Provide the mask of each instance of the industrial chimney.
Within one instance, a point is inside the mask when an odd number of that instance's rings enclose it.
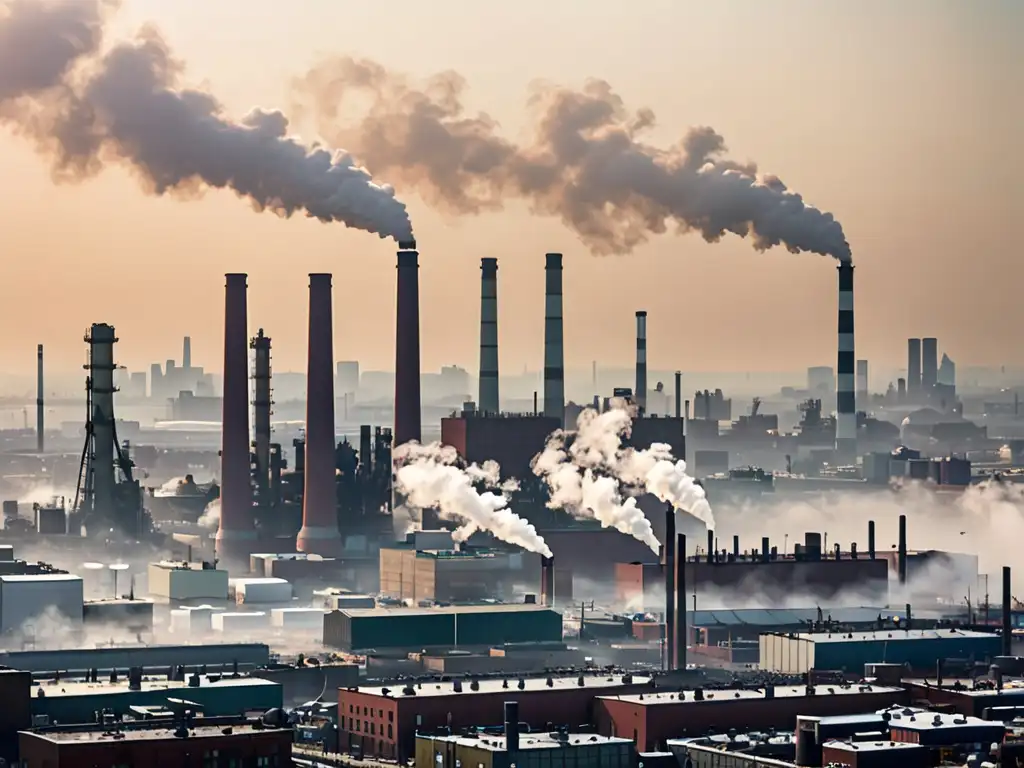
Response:
[[[44,437],[45,427],[44,382],[44,349],[42,344],[37,345],[37,391],[36,414],[37,450],[39,453],[43,453],[45,449],[45,441]]]
[[[675,549],[675,564],[674,597],[675,603],[673,637],[674,647],[672,654],[672,668],[685,671],[687,667],[687,642],[688,634],[687,629],[686,576],[685,572],[687,544],[686,535],[682,533],[677,533]]]
[[[335,418],[332,291],[331,274],[309,274],[309,311],[304,485],[303,506],[303,524],[296,541],[297,551],[329,556],[340,554],[341,542],[337,520]]]
[[[910,338],[908,341],[908,361],[907,392],[913,398],[918,394],[921,388],[922,370],[921,372],[922,361],[921,338]]]
[[[1002,656],[1012,656],[1012,632],[1013,628],[1012,615],[1012,574],[1010,566],[1004,566],[1002,570]]]
[[[481,263],[481,300],[479,388],[478,407],[481,413],[494,414],[499,413],[499,369],[497,313],[497,274],[498,266],[496,258],[482,258]]]
[[[393,445],[398,446],[408,441],[421,441],[420,349],[418,280],[418,254],[415,241],[401,242],[397,257],[397,295],[395,393]]]
[[[674,375],[675,397],[675,418],[678,419],[682,418],[682,394],[681,390],[682,384],[682,375],[681,371],[676,371]]]
[[[907,520],[906,515],[900,515],[898,521],[898,545],[897,560],[898,580],[901,585],[907,584]]]
[[[646,344],[647,338],[646,328],[647,322],[647,311],[636,311],[636,358],[635,401],[642,416],[646,411],[647,383],[647,348]]]
[[[838,317],[837,394],[836,452],[844,460],[855,460],[857,452],[857,435],[855,377],[854,291],[854,268],[851,262],[845,261],[838,265],[839,286]]]
[[[554,586],[555,574],[553,557],[549,557],[541,556],[541,583],[540,587],[542,605],[551,608],[554,604],[555,597]]]
[[[190,336],[185,336],[183,339],[183,345],[182,368],[187,371],[191,369],[191,340]]]
[[[242,558],[248,556],[255,534],[252,510],[252,494],[250,477],[249,412],[247,330],[247,274],[226,274],[223,384],[220,513],[219,527],[215,546],[218,557]]]
[[[662,566],[664,570],[666,603],[665,608],[665,671],[672,671],[674,667],[675,643],[675,603],[676,599],[675,580],[676,539],[675,510],[673,504],[668,504],[665,513],[665,532],[663,548],[664,553]]]
[[[259,505],[264,506],[270,502],[270,470],[272,401],[271,390],[271,339],[264,334],[264,330],[260,328],[257,335],[250,340],[250,347],[253,351],[253,417],[254,449],[256,468],[256,485]]]
[[[922,338],[921,388],[926,396],[930,396],[936,386],[937,382],[938,359],[937,356],[937,338]]]
[[[565,408],[564,391],[563,301],[562,296],[562,253],[547,253],[546,258],[545,322],[544,357],[544,415],[558,419],[559,425],[564,427]]]

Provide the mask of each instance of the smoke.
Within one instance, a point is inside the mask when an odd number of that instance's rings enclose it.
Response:
[[[657,552],[660,546],[650,522],[637,505],[635,498],[624,493],[649,493],[704,522],[710,530],[714,529],[715,521],[704,491],[686,472],[686,462],[673,460],[670,445],[655,444],[645,451],[623,446],[623,439],[630,435],[633,414],[624,400],[614,398],[608,410],[600,413],[591,408],[584,409],[578,418],[576,432],[559,430],[552,434],[543,451],[534,458],[532,465],[534,473],[545,480],[550,492],[549,507],[565,509],[577,516],[595,518],[605,527],[614,528],[642,541]]]
[[[482,467],[471,465],[466,471],[456,466],[457,454],[454,449],[439,444],[423,445],[412,442],[398,447],[394,450],[397,490],[406,497],[406,505],[422,509],[437,509],[443,518],[461,524],[454,536],[457,541],[464,541],[477,530],[487,531],[499,539],[546,556],[552,556],[550,550],[533,525],[506,508],[508,500],[505,496],[488,491],[480,492],[474,487],[474,482],[486,482],[494,486],[498,479],[499,470],[496,463],[490,461]]]
[[[202,514],[197,521],[197,525],[203,528],[215,531],[219,529],[221,510],[221,501],[218,497],[207,504]]]
[[[179,489],[185,482],[185,477],[175,477],[165,482],[158,488],[154,490],[154,496],[161,497],[168,497],[177,495]]]
[[[228,117],[214,95],[181,86],[184,68],[155,29],[145,27],[132,42],[122,42],[101,53],[104,23],[117,4],[106,0],[0,0],[0,119],[35,141],[41,151],[53,159],[55,180],[76,181],[99,172],[108,160],[122,161],[136,171],[149,193],[195,195],[207,187],[230,189],[260,211],[269,210],[285,218],[299,212],[325,222],[335,222],[397,240],[411,239],[412,231],[405,205],[396,199],[392,187],[379,184],[345,152],[307,146],[288,135],[289,121],[281,111],[254,109],[239,122]]]
[[[431,205],[456,214],[501,210],[507,198],[525,199],[536,213],[558,217],[597,254],[626,254],[674,224],[679,233],[696,232],[709,242],[717,242],[727,233],[749,238],[758,251],[780,245],[792,252],[815,252],[846,261],[852,257],[841,226],[832,215],[810,206],[775,176],[758,174],[757,165],[728,160],[724,139],[710,127],[693,128],[667,150],[643,142],[643,132],[655,124],[655,114],[647,108],[631,113],[606,81],[590,80],[579,92],[544,83],[535,86],[529,100],[533,137],[520,146],[500,136],[497,123],[485,114],[469,114],[462,101],[466,83],[456,72],[443,72],[428,79],[421,88],[375,62],[342,57],[324,61],[295,83],[297,107],[311,109],[321,134],[349,146],[371,169],[417,190]],[[369,107],[355,125],[343,125],[342,114],[360,96],[368,98]]]

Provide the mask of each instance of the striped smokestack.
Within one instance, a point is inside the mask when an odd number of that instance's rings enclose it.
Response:
[[[560,425],[564,426],[565,405],[564,394],[563,304],[562,297],[562,254],[548,253],[546,257],[545,326],[544,355],[544,415],[558,419]]]
[[[647,311],[636,311],[636,373],[634,398],[641,414],[646,412],[647,378]]]
[[[393,440],[395,447],[410,441],[421,441],[420,345],[418,279],[418,256],[415,241],[402,242],[397,257],[397,300],[394,427]]]
[[[855,460],[857,451],[856,422],[855,359],[854,312],[854,268],[851,262],[843,261],[838,265],[839,285],[838,318],[837,398],[836,451],[845,460]]]
[[[341,553],[341,540],[337,521],[335,415],[332,289],[332,276],[328,274],[309,274],[309,308],[304,486],[303,503],[303,524],[296,541],[296,548],[300,552],[331,556]]]
[[[247,316],[247,274],[226,274],[222,423],[220,518],[215,547],[218,558],[238,559],[247,557],[255,540],[250,473],[248,353]]]
[[[499,372],[497,310],[497,276],[498,266],[496,258],[482,258],[481,263],[481,299],[479,387],[478,408],[482,413],[499,414]]]

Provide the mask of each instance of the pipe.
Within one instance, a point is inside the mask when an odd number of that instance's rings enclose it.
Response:
[[[554,603],[554,568],[553,557],[547,557],[541,556],[541,604],[547,607],[553,607]]]
[[[855,376],[854,287],[854,268],[851,262],[845,261],[838,265],[839,292],[838,311],[837,397],[837,413],[835,446],[837,454],[845,461],[855,460],[857,452],[857,432]]]
[[[256,464],[256,483],[259,505],[264,506],[269,504],[271,419],[272,409],[271,384],[271,339],[265,335],[262,327],[256,336],[251,339],[250,346],[254,353],[253,376],[253,427]]]
[[[904,586],[907,581],[907,538],[906,515],[899,515],[898,561],[897,563],[899,583]]]
[[[686,576],[685,571],[686,559],[685,554],[687,550],[686,535],[679,532],[676,537],[675,580],[675,606],[673,635],[675,647],[673,658],[673,668],[685,671],[687,667],[687,627]]]
[[[669,503],[666,507],[665,517],[664,558],[663,566],[664,570],[666,603],[665,610],[665,667],[668,672],[674,668],[675,628],[675,562],[677,555],[675,550],[676,542],[675,508]]]
[[[868,559],[874,560],[876,555],[875,538],[875,522],[872,520],[868,520]]]
[[[546,256],[545,277],[545,327],[544,350],[544,415],[557,419],[560,427],[564,427],[565,407],[564,384],[563,298],[562,293],[562,254],[549,252]]]
[[[682,394],[681,390],[682,382],[682,375],[680,371],[676,371],[674,375],[675,377],[675,417],[678,419],[682,418]]]
[[[332,277],[328,274],[309,274],[309,304],[304,488],[303,501],[303,524],[296,541],[296,548],[300,552],[330,556],[340,554],[341,544],[337,515],[335,413],[333,342]]]
[[[37,390],[36,413],[37,452],[43,453],[45,449],[45,419],[44,386],[44,349],[42,344],[38,344],[37,349]]]
[[[1002,656],[1012,656],[1012,589],[1011,568],[1005,565],[1002,570]]]
[[[715,562],[716,557],[714,537],[714,530],[707,530],[707,561],[709,564]]]
[[[922,359],[921,338],[910,338],[908,341],[908,373],[906,381],[906,387],[907,391],[912,397],[917,395],[921,388],[922,370]]]
[[[647,311],[637,311],[635,315],[636,319],[636,369],[634,398],[641,416],[646,413],[647,379],[647,334],[646,330],[647,320]]]
[[[418,253],[415,249],[415,242],[401,243],[402,249],[397,254],[396,368],[393,445],[398,446],[408,442],[421,440],[420,344],[418,277]]]
[[[499,400],[499,368],[497,302],[497,279],[498,263],[496,258],[482,258],[481,263],[481,305],[480,328],[480,358],[478,407],[480,412],[486,414],[496,414],[500,413]]]
[[[252,512],[252,493],[250,471],[247,308],[247,274],[225,274],[225,306],[221,468],[221,511],[215,549],[218,558],[247,559],[256,536]]]

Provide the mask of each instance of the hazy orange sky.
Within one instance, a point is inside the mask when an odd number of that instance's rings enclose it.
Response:
[[[189,83],[211,89],[235,117],[255,106],[288,107],[291,80],[328,54],[366,56],[416,77],[454,68],[470,80],[469,105],[493,115],[513,139],[525,128],[523,109],[529,86],[538,77],[576,88],[588,77],[606,78],[633,108],[652,107],[659,121],[649,140],[667,146],[692,125],[709,125],[725,136],[733,158],[754,161],[843,222],[857,269],[858,355],[881,365],[902,363],[907,335],[933,335],[958,363],[1020,363],[1020,223],[1024,214],[1024,162],[1018,145],[1024,132],[1024,3],[1014,1],[866,0],[751,2],[524,0],[509,4],[450,0],[361,3],[333,0],[125,0],[110,39],[130,36],[144,23],[155,23],[187,65]],[[147,197],[128,171],[115,167],[77,186],[53,186],[47,162],[11,133],[0,133],[0,224],[3,240],[0,304],[9,332],[0,336],[0,359],[9,374],[32,371],[35,343],[45,343],[54,369],[70,370],[85,358],[81,331],[93,321],[117,326],[120,362],[135,370],[180,352],[180,338],[192,334],[194,361],[216,371],[222,365],[223,273],[249,272],[251,330],[263,326],[273,338],[276,369],[304,370],[307,272],[335,273],[336,357],[359,359],[366,368],[393,367],[395,244],[340,226],[257,213],[229,192],[213,192],[194,202]],[[532,217],[520,206],[474,218],[447,219],[398,189],[410,206],[421,253],[421,301],[424,369],[456,362],[476,371],[480,256],[499,257],[501,367],[506,372],[541,366],[544,251],[565,252],[565,332],[569,366],[632,361],[635,309],[649,310],[649,359],[652,367],[691,370],[782,370],[835,362],[836,272],[830,259],[776,249],[761,255],[735,236],[713,246],[696,237],[662,236],[628,257],[594,258],[559,221]]]

